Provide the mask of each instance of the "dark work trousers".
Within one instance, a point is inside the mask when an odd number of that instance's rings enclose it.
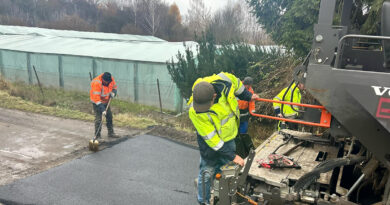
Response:
[[[102,121],[102,114],[99,110],[97,105],[93,103],[93,107],[95,114],[95,133],[97,137],[100,137],[101,135],[101,126],[99,130],[99,126]],[[112,113],[110,107],[107,109],[106,118],[106,124],[108,131],[108,135],[112,134],[114,133],[112,119]],[[105,107],[107,107],[107,104],[104,104]]]

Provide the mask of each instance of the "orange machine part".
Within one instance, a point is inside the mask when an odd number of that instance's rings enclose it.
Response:
[[[331,117],[331,113],[326,110],[324,106],[318,105],[314,105],[297,103],[280,101],[261,98],[258,98],[254,100],[256,101],[260,101],[265,102],[275,103],[274,102],[283,104],[294,105],[302,107],[305,107],[317,109],[321,109],[321,118],[320,123],[308,122],[300,120],[292,119],[285,118],[272,116],[254,113],[249,110],[250,114],[254,116],[259,117],[277,120],[295,123],[312,126],[322,127],[329,128],[330,126]]]

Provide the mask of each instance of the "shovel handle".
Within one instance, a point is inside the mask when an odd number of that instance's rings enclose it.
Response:
[[[110,97],[105,111],[107,112],[108,109],[111,103],[111,99],[112,101],[111,95]]]
[[[106,113],[111,103],[112,98],[110,97],[106,108],[105,111]],[[104,116],[102,114],[101,119],[101,120],[98,130],[100,130],[103,123]],[[96,131],[95,136],[93,140],[94,141],[95,141],[97,137],[97,133]]]

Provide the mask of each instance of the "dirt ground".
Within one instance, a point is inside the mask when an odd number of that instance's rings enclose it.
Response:
[[[69,160],[80,157],[86,154],[91,153],[88,149],[88,141],[94,136],[93,123],[75,120],[63,119],[55,117],[0,108],[0,165],[0,185],[6,184],[18,179],[35,174],[63,163]],[[115,132],[124,138],[133,136],[140,133],[140,130],[133,130],[120,128],[116,128]],[[111,139],[107,139],[107,132],[104,125],[102,135],[108,144],[116,142]],[[119,142],[122,139],[114,139]]]
[[[33,175],[71,160],[91,153],[88,149],[88,141],[93,137],[94,133],[93,123],[76,120],[66,119],[50,116],[19,111],[0,108],[0,165],[0,185],[8,184],[18,179]],[[195,136],[184,132],[178,131],[173,128],[164,126],[155,126],[145,130],[141,130],[126,128],[119,128],[115,127],[115,133],[123,137],[119,139],[108,139],[105,124],[102,130],[102,136],[105,142],[100,148],[102,149],[113,144],[118,143],[127,138],[140,134],[148,134],[166,137],[184,144],[188,144],[192,146],[196,146],[196,140]]]

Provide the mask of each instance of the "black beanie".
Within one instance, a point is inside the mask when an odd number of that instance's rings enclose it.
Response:
[[[111,82],[112,81],[111,74],[109,72],[105,72],[102,77],[103,80],[107,82]]]

